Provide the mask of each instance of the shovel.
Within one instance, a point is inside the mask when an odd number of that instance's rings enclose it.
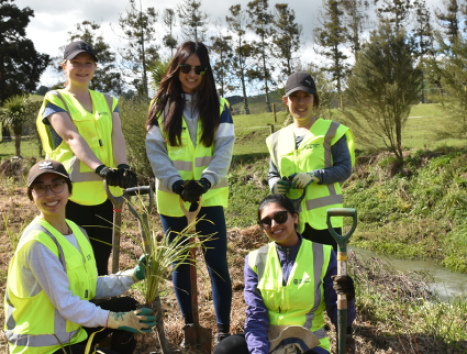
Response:
[[[201,327],[199,321],[198,296],[197,275],[197,271],[195,263],[196,257],[196,248],[191,248],[190,253],[191,260],[190,271],[191,293],[192,312],[193,316],[194,326],[192,327],[185,326],[185,344],[197,347],[203,352],[209,354],[211,353],[212,337],[212,330],[210,329]],[[182,210],[187,218],[188,225],[195,221],[201,208],[202,197],[200,197],[196,211],[187,211],[184,205],[182,198],[180,196],[180,205]],[[194,235],[196,232],[196,226],[195,223],[189,231],[192,235],[189,240],[190,243],[194,243]]]
[[[335,240],[338,246],[337,261],[337,268],[338,266],[337,274],[338,276],[347,275],[347,243],[357,226],[357,210],[350,208],[327,209],[327,220],[326,220],[329,231]],[[338,294],[337,304],[338,310],[338,350],[337,354],[346,354],[346,339],[347,317],[347,296]],[[340,235],[336,233],[331,223],[331,217],[337,217],[335,216],[352,217],[353,219],[353,224],[349,232],[345,235]]]
[[[145,236],[145,229],[147,233],[149,230],[148,216],[154,206],[154,192],[151,186],[142,186],[126,189],[124,194],[125,200],[132,196],[149,194],[149,204],[143,213],[141,217],[130,202],[127,204],[130,211],[138,221],[144,248],[147,255],[151,252],[150,247]],[[163,320],[163,313],[159,296],[157,296],[153,304],[153,308],[155,309],[156,317],[156,330],[159,343],[163,354],[173,354],[165,335]]]

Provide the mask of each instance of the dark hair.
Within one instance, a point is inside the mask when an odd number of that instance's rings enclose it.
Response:
[[[319,108],[320,102],[319,96],[317,91],[317,89],[313,95],[313,107],[318,108]]]
[[[288,211],[291,215],[298,214],[293,205],[293,204],[289,198],[284,195],[278,194],[272,194],[263,199],[260,203],[258,209],[258,222],[261,218],[261,214],[262,210],[271,204],[276,204],[282,207]]]
[[[29,187],[28,187],[27,191],[27,195],[29,199],[29,200],[33,201],[32,192],[33,186],[34,188],[34,183]],[[62,177],[66,181],[70,195],[72,194],[72,183],[70,179]]]
[[[181,45],[169,65],[169,69],[161,81],[160,87],[154,99],[154,103],[149,112],[146,124],[146,130],[148,131],[150,127],[157,124],[158,119],[162,114],[162,122],[161,131],[168,133],[168,143],[172,146],[181,146],[182,116],[185,105],[185,101],[182,97],[183,92],[181,83],[178,77],[179,71],[179,64],[185,64],[188,59],[191,55],[196,55],[200,58],[201,65],[208,68],[202,77],[201,83],[197,90],[196,108],[199,112],[199,117],[203,130],[200,140],[203,145],[207,147],[212,146],[214,141],[215,131],[218,127],[220,123],[220,100],[217,92],[208,52],[206,46],[200,42],[194,42],[188,41]],[[168,112],[168,114],[163,114],[163,112]]]

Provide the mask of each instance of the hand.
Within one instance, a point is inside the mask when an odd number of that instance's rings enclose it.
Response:
[[[314,182],[318,182],[321,180],[312,172],[308,172],[304,173],[300,173],[289,176],[289,178],[292,178],[292,183],[291,188],[296,189],[305,189],[309,185]]]
[[[107,322],[106,328],[110,328],[114,329],[123,330],[139,334],[150,333],[152,329],[156,324],[156,318],[154,315],[153,311],[147,308],[144,308],[133,311],[125,312],[110,312]]]
[[[273,189],[273,194],[278,194],[287,195],[291,187],[291,185],[287,177],[283,177],[283,179],[277,181],[274,186]]]
[[[125,164],[121,164],[117,167],[118,169],[119,177],[122,184],[119,186],[124,189],[133,187],[137,185],[137,177],[135,173],[131,171],[129,166]]]
[[[152,265],[153,259],[147,254],[148,255],[144,255],[139,258],[137,266],[134,269],[132,276],[133,280],[136,282],[140,281],[146,278],[147,274],[146,273],[146,268],[147,266],[151,267]],[[148,265],[148,261],[149,259],[149,263]]]
[[[344,295],[348,296],[347,297],[347,301],[353,300],[355,297],[355,291],[353,279],[349,276],[348,275],[344,276],[338,276],[336,275],[331,277],[333,281],[333,287],[337,294]]]
[[[188,181],[184,181],[180,179],[181,180],[176,181],[172,186],[172,188],[173,192],[179,195],[181,195],[181,194],[185,188]]]
[[[95,173],[97,173],[101,177],[106,180],[109,186],[121,187],[122,183],[122,178],[119,173],[117,169],[110,168],[104,165],[101,165],[96,168]]]
[[[184,190],[180,194],[183,200],[187,202],[193,203],[197,203],[202,194],[206,193],[209,189],[210,187],[207,180],[203,178],[204,179],[198,180],[200,181],[191,180],[188,182]]]

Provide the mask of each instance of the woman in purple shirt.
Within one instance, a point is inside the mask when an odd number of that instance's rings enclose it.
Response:
[[[301,350],[307,354],[330,354],[323,343],[326,333],[323,327],[318,330],[312,329],[317,326],[312,322],[319,319],[324,308],[333,323],[337,326],[337,292],[347,295],[348,303],[348,327],[356,318],[355,301],[355,291],[352,279],[348,276],[337,276],[337,262],[335,253],[330,246],[313,243],[305,239],[295,231],[295,224],[299,222],[299,217],[291,202],[286,196],[275,194],[267,197],[261,202],[258,211],[258,222],[274,245],[280,265],[283,289],[282,298],[276,300],[281,318],[297,318],[297,325],[313,331],[317,338],[322,340],[320,345],[312,348],[306,347],[300,338],[289,338],[287,343],[299,343]],[[266,253],[268,246],[264,246],[255,254],[250,253],[245,260],[245,285],[244,294],[247,307],[246,312],[245,333],[232,336],[225,339],[215,348],[214,354],[267,354],[271,352],[270,342],[268,337],[270,326],[274,324],[274,315],[278,310],[268,308],[263,298],[259,283],[262,278],[257,274],[266,274],[274,262],[269,257],[276,257],[269,251],[266,263],[262,272],[258,261],[261,252]],[[324,295],[322,299],[315,297],[314,304],[319,305],[305,304],[301,295],[302,301],[284,301],[288,294],[293,294],[290,288],[303,279],[295,279],[297,267],[305,268],[305,274],[318,274],[311,283],[320,284],[315,286],[315,293]],[[301,306],[306,307],[307,317],[315,318],[308,325],[304,315],[300,315]],[[319,264],[312,260],[322,258],[322,267],[315,273],[314,268]],[[256,257],[255,266],[251,267],[250,260],[251,256]],[[297,264],[298,259],[311,261],[302,264]],[[321,272],[321,268],[327,264],[326,272]],[[310,290],[301,284],[299,288]],[[312,254],[303,254],[312,250]],[[289,282],[290,276],[295,277]],[[327,262],[325,254],[329,255]],[[313,308],[308,312],[308,307]]]

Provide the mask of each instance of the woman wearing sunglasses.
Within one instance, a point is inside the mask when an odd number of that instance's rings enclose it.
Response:
[[[270,333],[277,328],[271,326],[287,326],[296,325],[302,327],[293,334],[285,337],[287,344],[296,346],[294,351],[310,354],[330,354],[330,342],[325,330],[324,309],[337,329],[337,292],[348,295],[348,311],[347,320],[349,325],[354,321],[356,313],[355,308],[355,292],[352,279],[348,276],[337,276],[337,257],[331,246],[315,243],[305,239],[295,231],[295,226],[299,221],[299,217],[290,200],[284,195],[275,194],[267,197],[260,204],[258,210],[258,222],[271,242],[248,255],[245,260],[245,283],[244,296],[247,305],[245,327],[245,334],[231,336],[217,346],[213,354],[268,354],[275,348]],[[319,341],[316,347],[311,348],[304,344],[310,341],[310,330]],[[293,352],[284,348],[278,352]]]
[[[315,83],[312,77],[307,72],[298,72],[289,76],[286,84],[285,95],[282,100],[289,110],[294,119],[293,123],[268,137],[266,141],[271,157],[268,178],[270,188],[273,193],[288,195],[292,199],[298,199],[306,188],[306,193],[301,203],[300,218],[300,231],[303,237],[314,242],[331,245],[337,252],[337,245],[327,228],[326,219],[326,211],[330,208],[343,208],[343,198],[340,184],[350,177],[355,158],[354,151],[354,138],[350,129],[342,124],[328,120],[313,117],[313,110],[319,107],[319,98]],[[343,217],[332,218],[332,223],[337,233],[342,234]]]
[[[203,43],[185,42],[179,47],[175,56],[169,64],[169,68],[150,107],[146,126],[147,130],[146,143],[148,157],[156,177],[156,192],[157,206],[164,229],[170,240],[187,226],[187,220],[180,206],[179,198],[183,199],[187,210],[202,197],[202,205],[199,217],[204,216],[205,220],[199,222],[196,227],[200,235],[216,234],[213,240],[205,243],[206,249],[204,253],[212,284],[212,293],[218,328],[217,342],[229,335],[232,291],[226,256],[227,240],[224,210],[227,206],[228,189],[226,176],[230,166],[235,136],[232,117],[226,100],[218,96],[207,49]],[[176,295],[187,327],[193,325],[191,301],[190,272],[189,265],[179,265],[172,275]]]
[[[84,354],[88,336],[97,331],[93,343],[97,343],[112,333],[110,348],[99,348],[99,352],[110,354],[132,354],[137,344],[133,333],[151,333],[156,320],[152,310],[144,308],[136,310],[137,301],[129,297],[109,298],[119,296],[135,283],[145,278],[145,255],[140,259],[136,268],[110,276],[98,277],[95,256],[86,231],[75,223],[65,218],[66,205],[72,192],[72,184],[65,166],[55,160],[46,160],[37,163],[29,170],[27,195],[37,207],[39,214],[24,231],[10,263],[4,300],[5,310],[5,334],[9,343],[10,353],[47,354]],[[91,299],[104,299],[96,306]]]
[[[82,41],[74,41],[66,47],[61,65],[66,77],[65,89],[48,91],[37,118],[36,123],[47,158],[59,161],[65,166],[75,187],[66,208],[67,218],[86,228],[96,255],[99,275],[108,275],[108,261],[112,247],[112,230],[109,223],[113,218],[113,207],[105,191],[103,180],[106,180],[112,193],[117,196],[122,194],[121,188],[133,187],[137,182],[136,175],[129,168],[125,148],[125,141],[123,136],[117,99],[111,97],[90,89],[91,82],[96,71],[98,59],[90,45]]]

